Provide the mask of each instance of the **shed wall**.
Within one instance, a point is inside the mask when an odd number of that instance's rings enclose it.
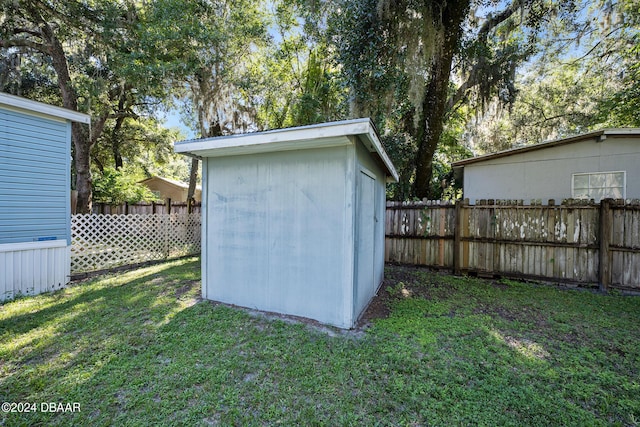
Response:
[[[373,236],[372,240],[373,248],[373,259],[369,268],[373,270],[373,283],[369,284],[360,283],[360,278],[356,277],[353,281],[359,289],[356,289],[356,293],[368,289],[366,297],[359,299],[364,302],[354,305],[354,318],[357,319],[376,293],[383,280],[384,272],[384,253],[385,237],[384,220],[386,213],[386,176],[381,166],[373,160],[369,152],[360,141],[354,138],[357,156],[357,164],[359,168],[364,170],[368,174],[373,174],[374,180],[373,184],[374,188],[373,212],[355,212],[356,216],[364,215],[368,215],[372,216],[373,228]],[[358,257],[362,249],[356,243],[355,250],[356,263],[360,264],[363,261]],[[358,268],[354,270],[357,275],[362,266],[358,264]],[[360,191],[360,188],[356,187],[356,192]]]
[[[45,239],[63,239],[70,244],[70,204],[69,200],[70,184],[70,123],[63,120],[56,120],[0,107],[0,244],[30,242]]]
[[[481,199],[553,199],[560,200],[571,197],[572,174],[579,173],[617,171],[626,171],[626,198],[640,198],[640,170],[637,166],[640,162],[640,139],[631,137],[611,137],[602,142],[597,142],[593,139],[493,159],[464,166],[464,197],[470,199],[472,203]]]
[[[341,327],[352,327],[352,301],[353,229],[353,183],[355,155],[352,145],[327,148],[245,155],[206,159],[206,181],[204,201],[207,220],[205,229],[203,294],[205,298],[257,309],[303,316]]]

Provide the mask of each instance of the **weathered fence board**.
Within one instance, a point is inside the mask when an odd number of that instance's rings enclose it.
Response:
[[[552,280],[623,289],[640,290],[640,203],[607,200],[600,204],[570,201],[557,206],[551,199],[547,205],[540,204],[523,205],[521,201],[495,201],[491,200],[472,205],[461,201],[456,204],[438,201],[405,203],[389,202],[387,206],[386,225],[387,242],[385,252],[386,261],[405,263],[452,269],[456,272],[470,272],[486,275],[503,275]]]
[[[141,214],[188,214],[188,204],[185,202],[174,202],[169,199],[166,203],[139,203],[131,204],[127,203],[118,205],[111,205],[103,203],[94,202],[92,206],[92,213],[95,214],[126,215]],[[201,204],[197,203],[192,206],[192,213],[200,213],[201,209]]]

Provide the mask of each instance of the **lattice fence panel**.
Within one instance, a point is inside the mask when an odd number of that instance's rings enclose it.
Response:
[[[71,222],[72,245],[71,252],[71,270],[72,274],[99,270],[154,260],[162,260],[192,254],[200,253],[200,213],[195,214],[168,214],[100,215],[73,215]]]

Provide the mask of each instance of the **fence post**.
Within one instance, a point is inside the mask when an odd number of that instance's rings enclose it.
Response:
[[[608,290],[611,280],[611,264],[610,243],[612,235],[612,226],[613,220],[611,208],[611,199],[603,199],[600,203],[599,240],[599,289],[604,292]]]
[[[126,215],[130,214],[129,213],[129,203],[126,201],[125,200],[124,213]]]
[[[463,203],[467,204],[466,203],[466,198],[464,202],[461,200],[456,200],[455,206],[454,221],[455,226],[454,231],[453,259],[454,267],[454,274],[458,275],[461,274],[461,260],[462,256],[461,251],[462,218],[462,207]]]
[[[171,198],[167,198],[166,200],[166,204],[167,214],[171,214]]]

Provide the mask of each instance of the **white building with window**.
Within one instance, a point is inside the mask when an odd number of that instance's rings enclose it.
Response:
[[[471,204],[484,199],[521,199],[528,203],[532,200],[540,199],[544,202],[551,198],[559,202],[567,198],[585,199],[593,199],[597,202],[604,198],[640,199],[640,128],[627,128],[625,129],[607,129],[567,138],[476,157],[452,163],[456,178],[463,181],[464,197],[470,199]]]

